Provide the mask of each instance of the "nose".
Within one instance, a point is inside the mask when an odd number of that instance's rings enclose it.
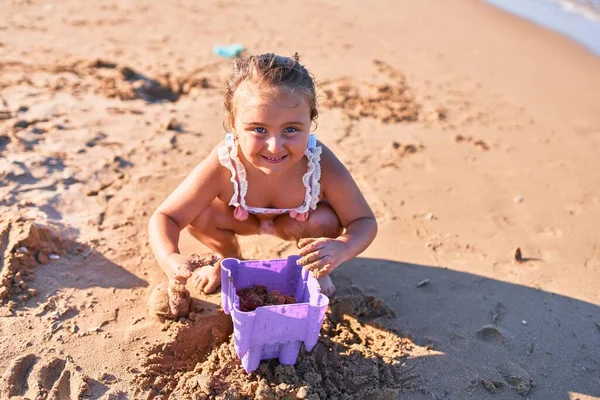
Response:
[[[277,154],[280,149],[282,145],[282,141],[279,135],[272,135],[267,141],[267,147],[268,151],[274,154]]]

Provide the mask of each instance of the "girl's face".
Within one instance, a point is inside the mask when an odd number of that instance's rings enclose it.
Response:
[[[302,160],[307,145],[311,123],[309,106],[304,96],[283,90],[274,90],[266,92],[260,92],[252,82],[244,82],[235,92],[233,102],[235,120],[234,125],[235,132],[238,136],[241,150],[246,159],[254,166],[269,175],[277,175],[283,173]]]

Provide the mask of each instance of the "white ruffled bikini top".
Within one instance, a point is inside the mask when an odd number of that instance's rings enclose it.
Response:
[[[292,218],[302,222],[307,220],[311,210],[315,210],[319,201],[321,169],[320,164],[320,160],[322,149],[317,143],[316,134],[310,134],[305,154],[308,161],[308,168],[302,179],[303,183],[306,188],[305,200],[299,207],[292,209],[284,209],[253,207],[247,205],[245,199],[248,189],[248,184],[246,171],[238,156],[238,145],[235,137],[232,133],[228,133],[225,138],[225,143],[218,148],[218,155],[220,163],[230,171],[231,175],[230,181],[233,183],[234,193],[228,205],[235,206],[234,217],[241,221],[248,219],[249,213],[256,214],[282,214],[289,213]]]

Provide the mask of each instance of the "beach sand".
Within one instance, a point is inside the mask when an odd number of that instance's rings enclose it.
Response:
[[[600,399],[600,60],[575,42],[478,1],[313,1],[296,2],[223,0],[214,2],[78,1],[47,2],[6,0],[0,12],[0,350],[0,398],[29,399],[305,398],[310,399]],[[300,54],[301,60],[317,78],[321,98],[317,134],[347,165],[375,211],[381,229],[370,249],[332,273],[338,290],[325,321],[319,344],[311,353],[302,352],[294,368],[265,361],[256,373],[246,376],[232,351],[230,318],[219,311],[220,296],[195,293],[191,318],[171,322],[154,319],[146,311],[151,289],[164,280],[147,243],[147,221],[156,207],[223,136],[221,102],[231,61],[211,55],[213,44],[243,43],[249,53]],[[294,245],[266,236],[241,238],[245,258],[274,258],[295,254]],[[207,250],[185,234],[180,242],[183,255]]]

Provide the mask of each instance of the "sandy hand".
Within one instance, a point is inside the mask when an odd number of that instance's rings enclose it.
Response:
[[[186,280],[190,277],[195,270],[204,266],[213,266],[219,260],[219,256],[208,254],[210,255],[202,255],[192,254],[186,261],[185,263],[180,265],[178,269],[176,274],[176,278],[182,278]]]
[[[169,302],[169,317],[174,318],[180,316],[186,316],[189,314],[190,302],[190,297],[189,293],[185,287],[185,283],[178,279],[173,280],[169,281],[168,290],[167,290]]]
[[[171,317],[186,316],[189,314],[190,304],[190,295],[185,286],[187,280],[195,270],[204,266],[212,266],[218,261],[219,257],[212,255],[204,255],[202,256],[194,254],[187,259],[185,263],[179,266],[174,279],[170,279],[167,292],[169,301],[169,309]]]
[[[303,238],[298,241],[299,255],[302,257],[298,260],[298,264],[304,267],[308,270],[317,278],[321,278],[328,275],[346,259],[347,248],[345,242],[331,238]]]

